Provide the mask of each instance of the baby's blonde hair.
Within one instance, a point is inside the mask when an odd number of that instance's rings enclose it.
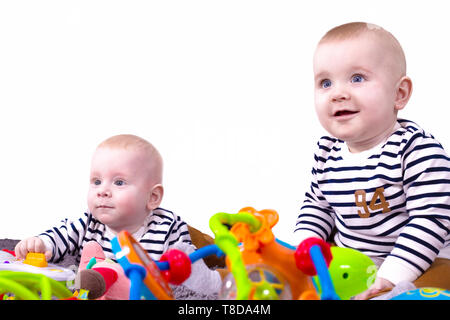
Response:
[[[333,28],[324,35],[319,42],[319,45],[326,42],[346,40],[356,38],[362,35],[369,34],[378,36],[388,47],[392,52],[397,60],[399,69],[402,76],[406,74],[406,60],[404,52],[399,42],[391,33],[379,26],[374,24],[363,22],[351,22]]]
[[[108,138],[100,143],[98,147],[111,147],[127,149],[128,148],[142,148],[151,150],[157,152],[156,148],[152,144],[146,140],[138,136],[130,134],[120,134]]]
[[[160,184],[162,181],[162,174],[163,162],[162,157],[157,149],[151,143],[144,139],[138,136],[130,134],[120,134],[108,138],[99,144],[97,148],[111,148],[128,149],[142,151],[145,153],[151,163],[153,168],[155,168],[154,172],[156,176],[154,177]]]

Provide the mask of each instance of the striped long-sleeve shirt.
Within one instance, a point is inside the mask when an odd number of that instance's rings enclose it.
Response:
[[[116,261],[114,254],[111,249],[111,245],[110,241],[116,236],[107,226],[93,217],[91,213],[84,213],[84,215],[78,219],[73,221],[66,219],[62,220],[60,225],[54,227],[39,235],[46,245],[47,249],[53,253],[51,261],[57,263],[63,259],[65,255],[77,255],[77,261],[79,263],[84,244],[89,241],[95,241],[100,244],[107,258]],[[180,217],[170,211],[161,208],[157,208],[148,216],[140,229],[133,233],[133,236],[148,253],[151,258],[158,261],[162,254],[179,241],[192,244],[187,225]]]
[[[448,248],[450,241],[450,160],[439,142],[413,122],[399,119],[394,131],[386,141],[370,150],[357,154],[351,154],[344,141],[330,137],[323,137],[319,140],[312,171],[312,182],[298,216],[295,231],[299,241],[312,236],[328,239],[335,230],[334,241],[338,246],[354,248],[381,262],[377,275],[396,284],[402,281],[413,281],[425,271],[443,248]]]

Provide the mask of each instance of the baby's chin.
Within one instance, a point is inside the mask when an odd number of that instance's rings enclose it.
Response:
[[[358,140],[357,139],[359,135],[352,132],[346,132],[329,130],[328,132],[334,137],[338,139],[346,142],[350,142],[356,140]]]
[[[366,134],[365,130],[362,130],[359,126],[355,124],[356,125],[351,125],[343,127],[335,127],[329,128],[328,132],[334,137],[348,143],[356,142],[362,139]]]
[[[109,212],[105,212],[105,210],[95,210],[91,212],[94,218],[105,225],[110,229],[116,234],[124,230],[126,230],[131,233],[134,233],[138,229],[141,224],[139,222],[141,221],[133,221],[129,219],[127,220],[123,218],[125,217],[112,210]],[[126,222],[130,223],[127,226]]]
[[[91,212],[95,219],[106,225],[113,225],[115,221],[116,223],[117,217],[114,211],[112,210],[99,209],[95,209],[91,211]]]

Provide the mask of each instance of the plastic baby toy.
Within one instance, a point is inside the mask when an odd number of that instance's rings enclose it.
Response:
[[[192,263],[208,255],[215,254],[220,257],[224,253],[227,257],[227,265],[231,273],[223,286],[221,298],[230,299],[293,299],[319,299],[311,277],[317,274],[321,287],[321,299],[339,299],[335,292],[327,268],[332,258],[328,244],[318,239],[307,239],[296,249],[277,241],[271,230],[278,220],[278,213],[273,210],[258,211],[249,207],[243,209],[237,214],[218,213],[210,219],[210,226],[216,237],[216,244],[204,247],[188,255],[176,249],[170,250],[163,255],[160,261],[153,261],[135,239],[127,231],[122,231],[111,242],[114,254],[130,283],[129,296],[130,300],[145,299],[174,299],[168,283],[180,284],[189,277]],[[232,226],[231,233],[225,225]]]
[[[329,266],[329,272],[337,294],[343,300],[348,300],[352,297],[368,289],[373,283],[375,279],[377,271],[377,268],[375,264],[369,257],[358,251],[350,248],[336,247],[331,247],[331,251],[333,258]],[[317,277],[314,277],[315,283],[317,285],[320,293],[320,284],[318,281]]]
[[[0,250],[0,270],[27,272],[29,273],[42,274],[48,277],[57,281],[62,281],[69,282],[75,280],[75,272],[69,269],[65,268],[52,264],[48,264],[45,259],[44,255],[41,253],[28,253],[25,260],[19,260],[15,257],[14,252],[5,250]]]
[[[327,267],[332,258],[328,244],[318,239],[313,238],[303,241],[296,250],[276,240],[271,229],[278,221],[278,213],[273,210],[256,211],[252,206],[241,209],[238,214],[218,213],[210,219],[210,227],[215,235],[215,242],[227,257],[226,263],[234,278],[235,284],[229,279],[225,279],[225,284],[221,294],[224,299],[276,299],[280,298],[291,299],[319,299],[310,276],[318,275],[322,289],[321,299],[339,299],[335,292]],[[226,225],[231,226],[230,232]]]
[[[209,245],[195,251],[188,255],[181,251],[176,249],[171,249],[164,253],[159,261],[153,261],[135,239],[126,231],[122,231],[111,241],[112,249],[115,254],[117,260],[130,282],[129,291],[129,300],[136,300],[145,299],[152,300],[156,299],[165,300],[170,300],[174,298],[169,283],[177,285],[181,284],[190,276],[192,263],[209,255],[214,254],[220,256],[223,254],[216,245]]]
[[[88,299],[109,300],[127,300],[130,283],[123,270],[119,264],[107,259],[106,258],[102,248],[97,242],[91,241],[84,246],[81,257],[78,275],[78,284],[80,288],[88,291]]]
[[[72,297],[72,293],[61,283],[42,274],[24,272],[10,271],[0,271],[0,300],[5,299],[39,300],[49,300],[55,297],[61,299],[67,299]],[[14,296],[8,296],[7,294],[12,293]]]

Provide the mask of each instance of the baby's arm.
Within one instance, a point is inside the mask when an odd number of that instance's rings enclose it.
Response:
[[[73,255],[77,253],[80,248],[83,239],[92,218],[91,214],[85,213],[81,218],[72,221],[67,219],[62,220],[60,225],[58,227],[54,227],[39,235],[39,238],[42,239],[48,248],[52,247],[52,261],[56,263],[62,260],[67,253]]]
[[[376,281],[369,289],[355,298],[366,299],[374,294],[390,289],[395,285],[403,281],[413,281],[428,269],[443,246],[449,233],[450,223],[450,195],[448,191],[450,180],[450,160],[442,147],[432,138],[417,133],[410,141],[403,152],[404,182],[404,190],[406,198],[406,208],[410,217],[408,222],[403,228],[395,244],[393,249],[379,268]]]
[[[17,244],[15,249],[17,258],[24,258],[28,252],[33,252],[31,251],[45,253],[47,260],[57,263],[63,259],[66,254],[75,254],[79,248],[89,223],[90,215],[86,213],[82,217],[75,221],[71,221],[67,219],[62,220],[60,225],[52,228],[42,233],[38,237],[34,237],[23,240]]]
[[[402,281],[413,281],[428,269],[446,242],[450,229],[450,194],[449,190],[450,184],[450,160],[441,145],[433,138],[417,134],[410,139],[407,146],[403,151],[403,185],[406,201],[406,209],[409,215],[409,220],[402,230],[396,241],[393,249],[380,267],[377,275],[396,284]]]
[[[323,195],[318,185],[316,173],[319,166],[322,160],[320,156],[320,140],[318,144],[319,148],[314,155],[314,164],[312,170],[312,175],[311,179],[310,190],[305,193],[305,198],[299,214],[297,218],[296,225],[294,231],[297,237],[297,243],[300,243],[304,240],[310,237],[315,237],[327,241],[335,225],[333,215],[333,210]]]

